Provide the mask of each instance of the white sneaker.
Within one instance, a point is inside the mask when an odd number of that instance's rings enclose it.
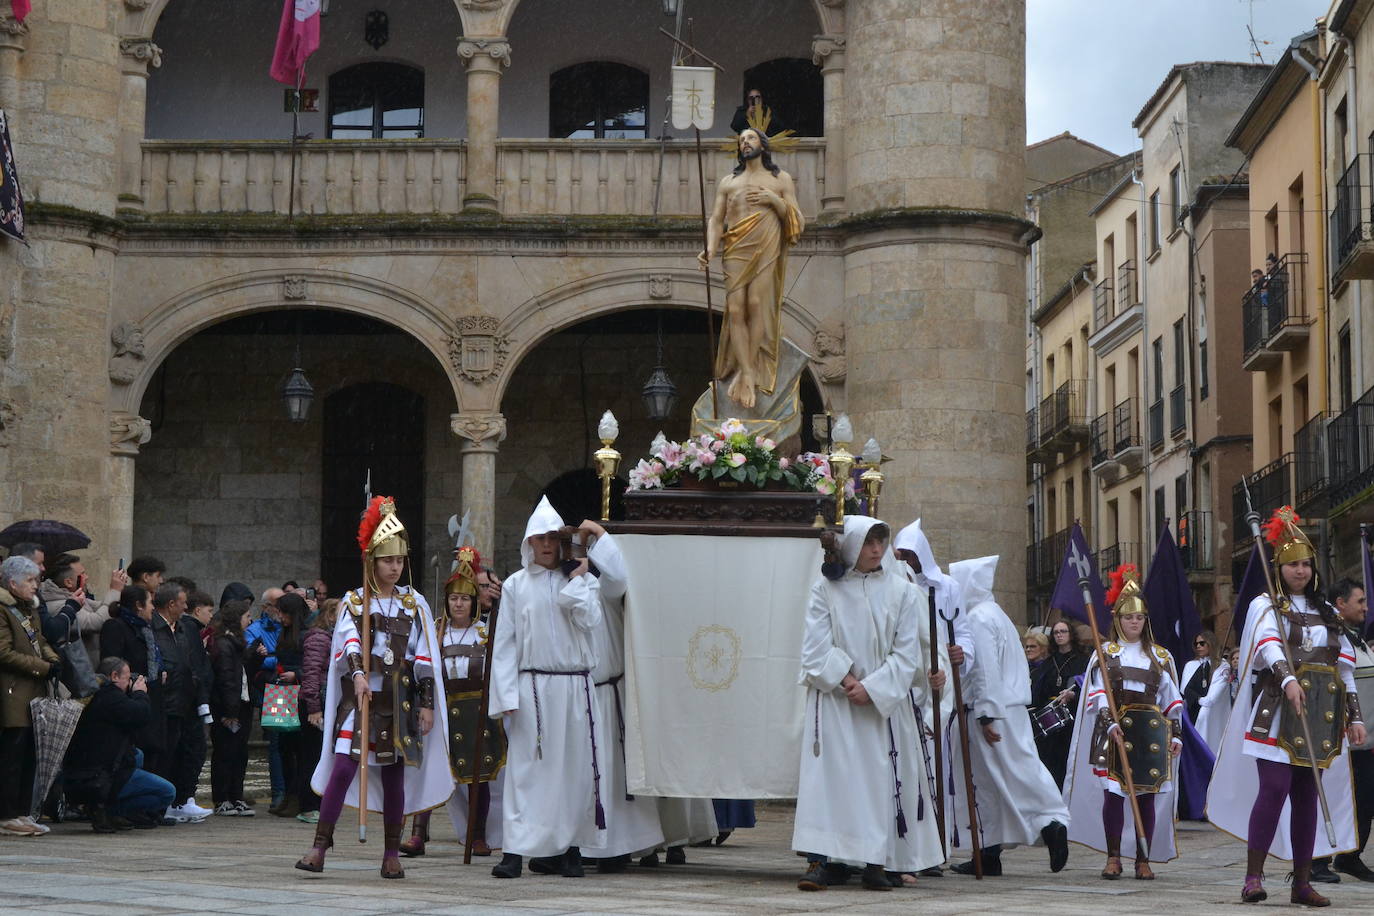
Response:
[[[231,801],[226,801],[221,803],[214,809],[213,814],[221,816],[239,816],[240,812],[235,803]]]
[[[186,803],[182,806],[184,811],[195,816],[204,817],[211,815],[215,809],[210,809],[197,805],[193,796],[187,799]]]
[[[188,813],[184,810],[184,806],[178,805],[171,805],[166,810],[164,814],[164,818],[179,824],[187,823],[193,821],[193,816]]]
[[[246,817],[254,817],[256,813],[255,809],[244,802],[240,800],[232,803],[237,809],[239,816]]]
[[[23,816],[19,819],[22,820],[37,831],[37,835],[43,835],[49,833],[51,828],[38,822],[30,816]]]
[[[28,837],[43,835],[37,828],[29,824],[25,819],[17,817],[0,822],[0,835]]]

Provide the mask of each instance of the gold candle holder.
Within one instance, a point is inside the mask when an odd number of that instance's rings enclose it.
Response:
[[[844,525],[844,498],[845,486],[855,462],[854,456],[846,448],[852,441],[852,426],[847,414],[841,414],[834,423],[831,431],[833,444],[830,459],[831,468],[836,486],[836,500],[835,525]]]
[[[611,412],[607,409],[598,425],[598,434],[603,446],[594,453],[594,458],[598,475],[601,481],[601,521],[609,521],[610,501],[610,484],[617,472],[622,456],[612,445],[618,436],[618,423]]]
[[[865,445],[858,466],[864,469],[860,477],[860,483],[867,501],[868,514],[875,518],[879,518],[879,498],[884,480],[884,476],[881,471],[882,456],[880,447],[875,438],[870,438]]]

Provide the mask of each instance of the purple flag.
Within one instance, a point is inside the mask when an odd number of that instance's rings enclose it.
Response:
[[[1232,626],[1235,634],[1235,644],[1239,645],[1240,638],[1243,633],[1247,611],[1250,604],[1255,598],[1267,592],[1264,564],[1268,562],[1265,550],[1258,539],[1254,543],[1242,580],[1236,587],[1236,600],[1233,610]]]
[[[1079,579],[1086,576],[1097,619],[1096,624],[1099,633],[1105,635],[1110,633],[1112,620],[1111,609],[1105,606],[1105,590],[1079,524],[1075,522],[1070,532],[1066,552],[1056,584],[1050,599],[1050,607],[1081,622],[1092,624],[1084,602],[1083,593],[1079,585]]]
[[[1371,552],[1374,548],[1374,527],[1361,523],[1360,528],[1361,536],[1360,540],[1364,590],[1367,597],[1371,594],[1371,589],[1374,585],[1374,556]],[[1374,635],[1374,616],[1366,612],[1364,635],[1367,640]]]
[[[1149,614],[1154,641],[1166,649],[1180,662],[1193,656],[1191,648],[1194,637],[1202,630],[1201,619],[1195,605],[1182,560],[1168,525],[1162,527],[1160,538],[1142,592]]]

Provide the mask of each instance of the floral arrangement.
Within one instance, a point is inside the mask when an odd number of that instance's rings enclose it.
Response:
[[[762,435],[751,436],[741,420],[730,418],[717,429],[680,443],[668,440],[660,434],[651,444],[649,457],[642,459],[629,472],[629,490],[659,489],[675,485],[687,474],[699,480],[732,481],[761,488],[774,481],[789,490],[834,495],[837,487],[827,455],[806,452],[793,459],[778,454],[776,442]],[[853,497],[853,481],[845,481],[845,498]]]

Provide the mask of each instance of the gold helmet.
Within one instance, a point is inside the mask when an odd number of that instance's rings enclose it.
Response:
[[[457,566],[451,577],[445,584],[444,590],[445,596],[453,594],[476,596],[480,593],[477,578],[482,571],[479,553],[473,547],[465,546],[457,550]]]
[[[1110,573],[1109,578],[1111,585],[1106,594],[1106,602],[1112,606],[1113,622],[1113,639],[1121,642],[1122,636],[1119,627],[1119,617],[1129,614],[1140,614],[1145,616],[1144,638],[1153,643],[1147,607],[1143,599],[1138,566],[1128,563],[1121,565]]]
[[[1314,547],[1300,527],[1301,520],[1291,506],[1284,506],[1276,510],[1262,528],[1265,539],[1273,551],[1273,562],[1276,570],[1285,564],[1307,559],[1314,559],[1316,555]]]
[[[377,496],[371,500],[360,524],[357,540],[364,562],[364,575],[370,588],[376,586],[373,576],[372,561],[385,557],[408,556],[409,551],[407,531],[396,513],[394,498]]]

